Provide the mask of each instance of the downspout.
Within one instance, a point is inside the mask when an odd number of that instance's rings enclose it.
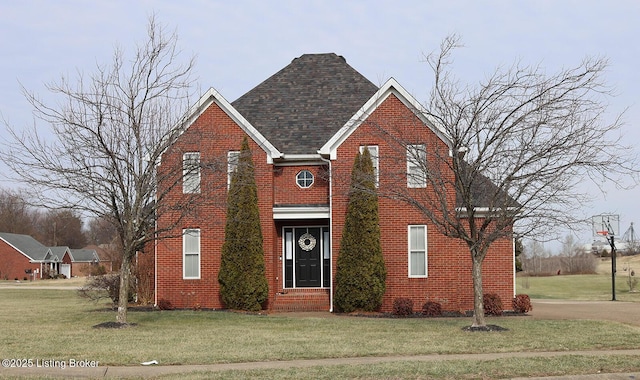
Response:
[[[154,245],[154,307],[158,307],[158,259],[157,255],[158,243],[158,221],[157,212],[156,210],[154,221],[154,235],[155,237],[153,241]],[[156,198],[156,206],[157,204],[157,196]]]
[[[321,156],[320,155],[320,159],[328,164],[329,172],[329,213],[330,239],[330,244],[329,248],[330,252],[329,273],[330,281],[330,312],[333,313],[334,305],[333,278],[333,252],[332,248],[333,244],[333,229],[332,216],[333,212],[332,203],[333,198],[332,195],[333,190],[332,177],[332,167],[330,159],[326,159]]]
[[[512,239],[512,251],[511,256],[512,254],[513,268],[513,297],[515,298],[517,292],[516,285],[517,287],[516,278],[517,271],[516,266],[516,258],[515,254],[516,248],[516,241],[515,237],[513,238]]]

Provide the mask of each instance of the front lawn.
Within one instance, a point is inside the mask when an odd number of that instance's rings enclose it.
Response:
[[[323,317],[293,317],[285,315],[247,315],[228,312],[194,311],[131,311],[128,318],[138,326],[125,329],[96,329],[91,326],[115,319],[115,312],[106,310],[104,304],[95,304],[79,298],[73,290],[22,289],[0,289],[0,299],[3,307],[0,311],[0,358],[43,358],[65,360],[70,358],[96,360],[102,365],[137,365],[143,361],[157,360],[162,364],[197,364],[317,358],[435,354],[607,349],[632,348],[640,346],[640,330],[623,324],[588,321],[554,321],[534,320],[524,316],[489,318],[488,322],[508,328],[508,332],[492,333],[469,333],[461,330],[470,323],[470,318],[430,319],[387,319],[327,315]]]

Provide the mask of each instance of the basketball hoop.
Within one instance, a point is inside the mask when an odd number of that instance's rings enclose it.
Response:
[[[595,239],[595,237],[603,237],[607,238],[619,235],[619,215],[607,214],[602,214],[600,215],[596,215],[592,217],[592,235]]]
[[[612,293],[612,301],[616,301],[615,281],[616,269],[616,257],[615,236],[619,234],[619,215],[611,214],[602,214],[592,216],[592,233],[594,237],[603,237],[607,240],[611,247],[611,259]]]

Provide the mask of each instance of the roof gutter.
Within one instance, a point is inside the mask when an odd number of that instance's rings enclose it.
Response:
[[[330,304],[330,308],[329,312],[333,313],[334,309],[334,302],[333,279],[333,222],[332,224],[333,199],[332,194],[333,190],[332,177],[332,167],[331,160],[318,155],[321,161],[325,162],[328,166],[329,184],[329,222],[330,232],[329,253],[330,257],[329,266],[329,278]]]
[[[483,217],[491,216],[503,211],[508,211],[515,212],[519,208],[513,207],[507,207],[506,209],[500,208],[480,207],[476,207],[472,209],[473,213],[473,216],[482,218]],[[468,218],[470,213],[466,207],[459,207],[455,209],[458,218]]]

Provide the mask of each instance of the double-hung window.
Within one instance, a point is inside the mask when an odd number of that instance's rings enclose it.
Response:
[[[236,169],[238,165],[240,155],[240,151],[229,151],[227,154],[227,188],[229,188],[231,183],[232,176]]]
[[[201,178],[200,167],[200,152],[189,152],[183,154],[183,193],[200,193],[200,182]]]
[[[408,247],[409,277],[427,277],[427,225],[408,225]]]
[[[183,279],[200,279],[200,229],[185,229],[183,232]]]
[[[427,184],[426,161],[426,152],[425,145],[408,145],[407,148],[407,188],[424,188]]]
[[[368,149],[371,159],[373,166],[374,173],[375,177],[375,186],[378,187],[379,185],[379,147],[375,145],[372,145],[368,146],[360,146],[359,150],[361,154],[363,153],[365,148]]]

